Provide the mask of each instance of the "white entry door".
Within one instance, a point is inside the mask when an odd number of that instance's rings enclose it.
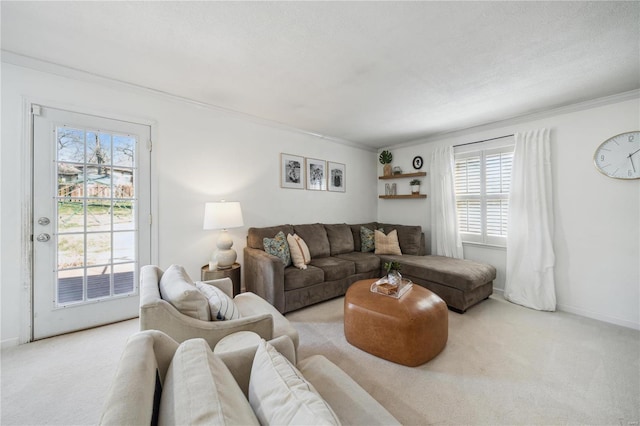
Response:
[[[33,106],[33,338],[37,339],[136,317],[139,309],[138,274],[140,264],[150,263],[150,126],[43,107]]]

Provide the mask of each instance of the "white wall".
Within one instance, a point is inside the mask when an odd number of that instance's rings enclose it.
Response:
[[[200,267],[207,263],[217,237],[217,231],[202,231],[204,202],[223,199],[242,202],[245,227],[230,230],[241,262],[248,227],[311,222],[368,222],[376,219],[375,177],[376,173],[375,152],[333,142],[289,129],[261,124],[254,120],[158,95],[142,90],[81,75],[67,78],[10,64],[2,63],[2,187],[1,298],[2,344],[14,344],[24,334],[28,319],[27,273],[21,270],[24,261],[20,249],[23,229],[29,225],[21,217],[24,188],[25,164],[23,147],[30,142],[24,136],[23,97],[53,106],[66,107],[80,111],[98,112],[104,115],[155,122],[152,163],[157,199],[158,213],[154,220],[157,224],[159,249],[157,261],[162,268],[174,263],[183,264],[193,278],[199,278]],[[340,162],[346,165],[346,193],[284,189],[279,188],[280,152]]]
[[[503,124],[483,127],[440,138],[418,141],[391,150],[394,156],[393,165],[399,165],[405,172],[412,171],[411,160],[416,155],[421,155],[425,161],[424,171],[428,173],[431,154],[436,146],[466,143],[544,127],[551,129],[555,228],[554,248],[556,253],[556,288],[558,309],[634,328],[640,328],[640,180],[625,181],[608,178],[594,168],[592,159],[595,149],[607,138],[628,131],[640,129],[640,103],[637,93],[541,114]],[[431,227],[430,199],[425,200],[378,200],[378,221],[421,224],[427,230]],[[486,249],[465,245],[465,257],[495,265],[499,271],[495,286],[498,291],[504,289],[506,250]],[[423,192],[430,193],[429,175]],[[378,194],[384,193],[384,184],[378,184]]]

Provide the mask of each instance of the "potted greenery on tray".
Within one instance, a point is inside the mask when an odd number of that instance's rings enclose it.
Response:
[[[387,273],[387,279],[390,284],[394,285],[398,285],[401,283],[402,277],[400,273],[401,265],[396,261],[385,262],[384,267]]]

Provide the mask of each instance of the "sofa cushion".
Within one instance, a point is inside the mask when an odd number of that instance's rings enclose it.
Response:
[[[399,225],[381,224],[381,226],[387,235],[393,229],[397,230],[398,239],[400,248],[403,254],[415,255],[419,255],[423,254],[422,241],[422,227],[420,226]]]
[[[347,253],[336,256],[337,258],[349,261],[355,263],[355,272],[356,274],[368,272],[379,271],[380,269],[380,258],[372,253],[353,252],[351,253]]]
[[[360,228],[361,252],[373,252],[375,249],[375,231],[364,226]]]
[[[238,424],[255,425],[259,424],[245,396],[232,375],[222,360],[213,354],[207,342],[203,339],[190,339],[181,344],[174,355],[166,375],[160,403],[159,424],[176,425],[199,424]]]
[[[274,236],[279,232],[283,232],[284,235],[293,234],[293,225],[279,225],[274,227],[256,228],[252,227],[248,229],[247,242],[247,246],[251,248],[257,249],[264,250],[263,239],[266,237],[272,238]]]
[[[289,234],[287,236],[287,240],[289,247],[292,262],[294,266],[300,269],[306,269],[311,259],[309,249],[303,239],[296,234],[293,235]]]
[[[375,235],[375,254],[378,255],[385,254],[402,255],[399,244],[398,240],[397,231],[394,229],[387,235],[380,231],[376,230],[374,231]]]
[[[264,251],[272,255],[279,257],[283,263],[285,267],[291,265],[291,259],[289,247],[287,241],[285,234],[280,230],[273,238],[265,237],[263,240],[263,245]]]
[[[189,276],[182,266],[178,265],[171,265],[162,275],[159,286],[161,297],[175,307],[180,313],[201,320],[210,321],[210,314],[209,305],[206,297],[198,290]]]
[[[240,312],[233,300],[223,291],[215,286],[206,284],[202,282],[196,282],[196,286],[205,296],[207,298],[210,310],[211,320],[227,320],[240,318]]]
[[[304,240],[308,247],[310,252],[311,258],[328,257],[330,254],[330,245],[324,225],[319,223],[314,224],[296,225],[294,227],[295,233],[299,235]]]
[[[354,251],[361,251],[361,227],[365,227],[371,230],[378,228],[376,223],[364,223],[366,224],[361,224],[349,225],[351,229],[354,242]]]
[[[324,273],[322,269],[311,265],[308,265],[307,269],[303,270],[295,268],[285,268],[284,273],[284,290],[287,291],[302,288],[321,283],[325,281]]]
[[[311,265],[321,269],[324,273],[324,281],[333,281],[345,278],[355,274],[356,271],[354,262],[334,257],[324,257],[326,258],[312,259]]]
[[[262,340],[257,349],[251,371],[249,385],[249,401],[261,424],[266,425],[290,425],[294,424],[305,425],[340,425],[339,420],[331,408],[315,389],[289,361],[269,344]]]
[[[353,235],[348,224],[331,224],[325,226],[330,245],[330,252],[331,256],[346,253],[354,252],[354,242]]]

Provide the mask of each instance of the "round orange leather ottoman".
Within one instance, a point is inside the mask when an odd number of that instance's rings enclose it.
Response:
[[[348,288],[344,301],[344,330],[347,341],[354,346],[381,358],[407,366],[417,366],[427,362],[440,353],[445,346],[448,338],[448,312],[446,303],[434,293],[416,284],[399,299],[371,292],[370,288],[375,279],[357,281]]]

